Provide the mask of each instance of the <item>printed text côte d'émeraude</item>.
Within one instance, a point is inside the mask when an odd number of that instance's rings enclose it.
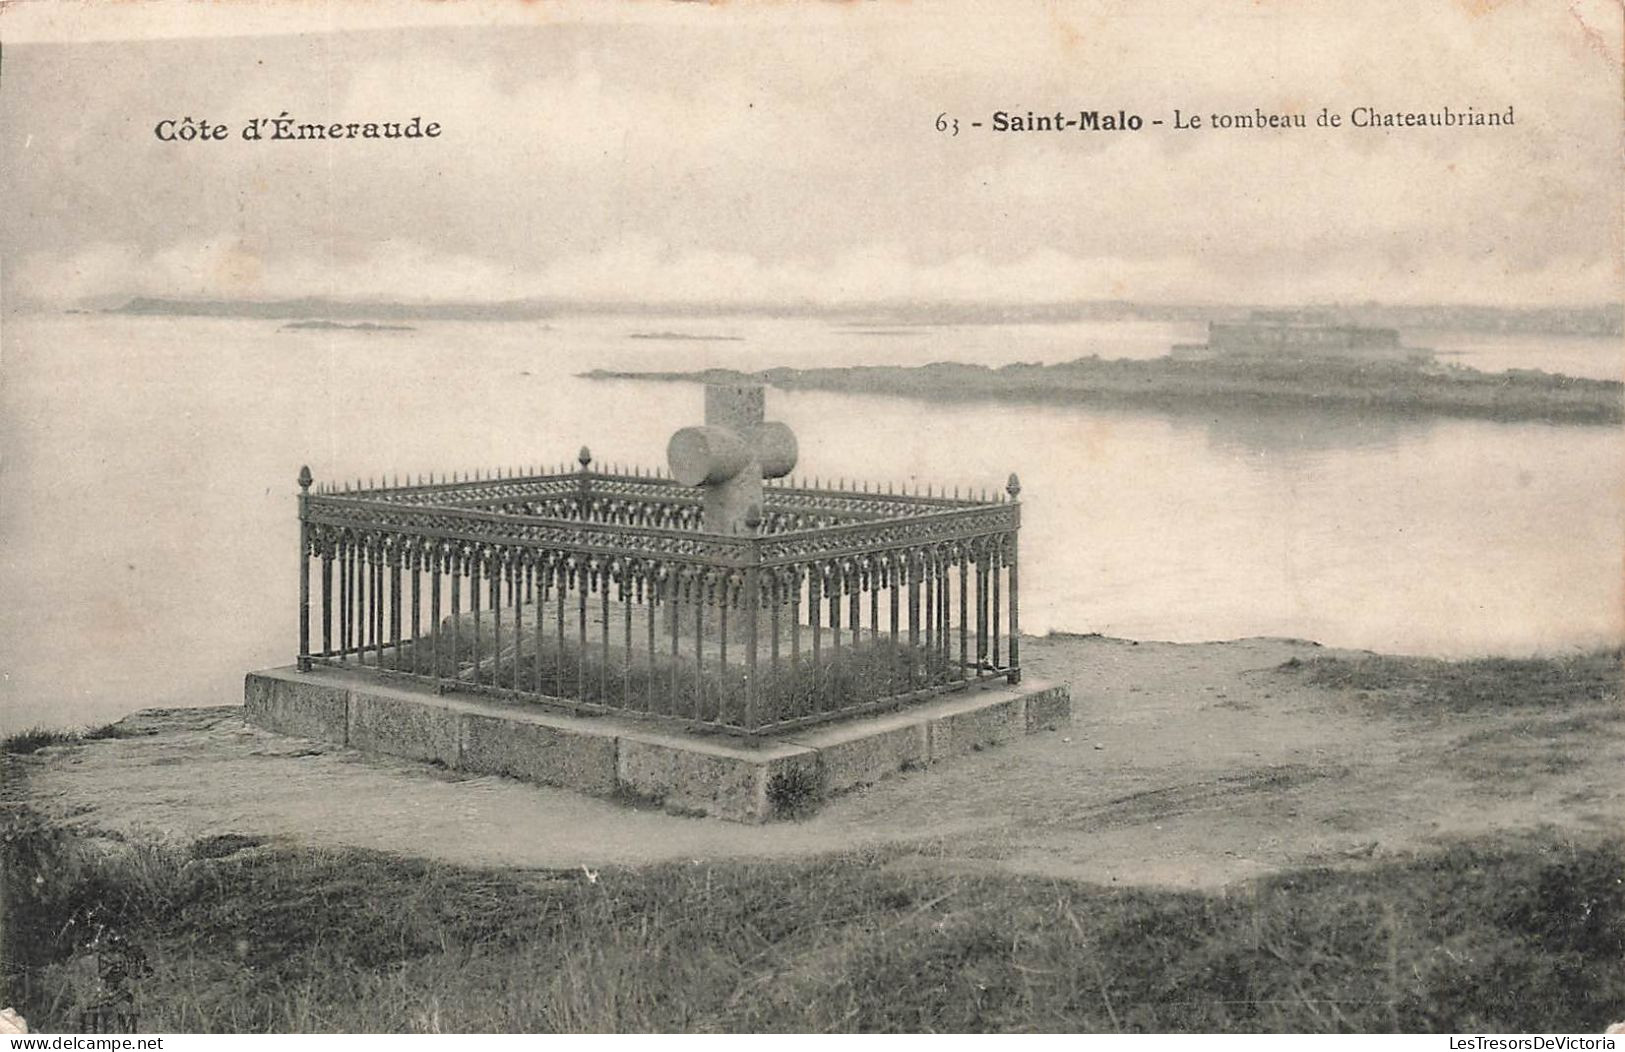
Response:
[[[245,122],[240,129],[240,137],[247,141],[302,141],[356,139],[432,139],[441,136],[442,126],[437,122],[425,122],[420,115],[405,121],[381,121],[314,123],[300,121],[284,112],[275,117],[254,118]],[[167,142],[220,141],[231,137],[231,128],[226,124],[186,117],[159,121],[154,128],[155,138]]]

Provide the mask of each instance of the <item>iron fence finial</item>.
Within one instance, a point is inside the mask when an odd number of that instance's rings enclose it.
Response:
[[[1009,477],[1006,490],[1012,500],[1016,499],[1021,491],[1021,486],[1019,478],[1017,474],[1012,472]]]
[[[300,470],[298,477],[298,483],[302,491],[308,491],[314,480],[308,465],[303,465]]]
[[[581,471],[586,471],[592,460],[592,454],[587,446],[583,445],[579,451],[577,459],[580,465]]]

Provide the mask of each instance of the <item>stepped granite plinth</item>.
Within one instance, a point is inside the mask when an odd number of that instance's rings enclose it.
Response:
[[[603,796],[623,796],[657,802],[672,811],[752,823],[908,769],[945,761],[1070,722],[1072,704],[1066,687],[1035,680],[1012,686],[999,681],[874,716],[859,717],[752,740],[725,735],[683,731],[629,717],[567,715],[536,704],[481,695],[442,694],[415,681],[384,682],[368,673],[329,668],[302,672],[292,667],[250,673],[245,682],[245,714],[250,723],[278,732],[340,744],[359,750],[439,763],[453,770],[496,775]]]

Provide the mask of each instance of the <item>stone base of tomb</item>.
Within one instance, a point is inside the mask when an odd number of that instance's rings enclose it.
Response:
[[[278,732],[344,745],[358,750],[430,762],[470,774],[497,775],[588,793],[656,803],[671,811],[755,823],[789,812],[802,813],[818,800],[903,771],[946,761],[1069,723],[1072,715],[1067,687],[1035,680],[1013,686],[997,681],[876,716],[847,720],[755,741],[672,729],[632,718],[561,715],[533,703],[472,695],[442,694],[411,681],[381,682],[376,675],[354,670],[320,668],[304,673],[291,667],[252,672],[245,681],[245,714],[250,723]]]

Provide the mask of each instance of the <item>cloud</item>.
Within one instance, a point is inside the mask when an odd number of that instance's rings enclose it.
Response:
[[[804,13],[772,6],[730,14],[664,10],[655,21],[543,18],[508,27],[20,48],[7,55],[8,92],[0,94],[0,156],[22,158],[6,179],[4,294],[60,302],[133,295],[493,300],[528,297],[696,302],[963,300],[1376,298],[1527,303],[1614,299],[1624,274],[1617,204],[1621,147],[1617,77],[1567,12],[1544,4],[1501,5],[1482,15],[1376,0],[1356,18],[1338,4],[1243,5],[1193,18],[1183,4],[1031,3],[936,19],[888,5]],[[1517,105],[1515,129],[1175,133],[1166,127],[1130,135],[939,135],[936,113],[985,118],[993,109],[1124,108],[1145,113],[1349,110],[1358,104],[1394,109]],[[155,144],[151,121],[189,113],[235,124],[286,110],[301,121],[438,119],[445,133],[433,142]]]

